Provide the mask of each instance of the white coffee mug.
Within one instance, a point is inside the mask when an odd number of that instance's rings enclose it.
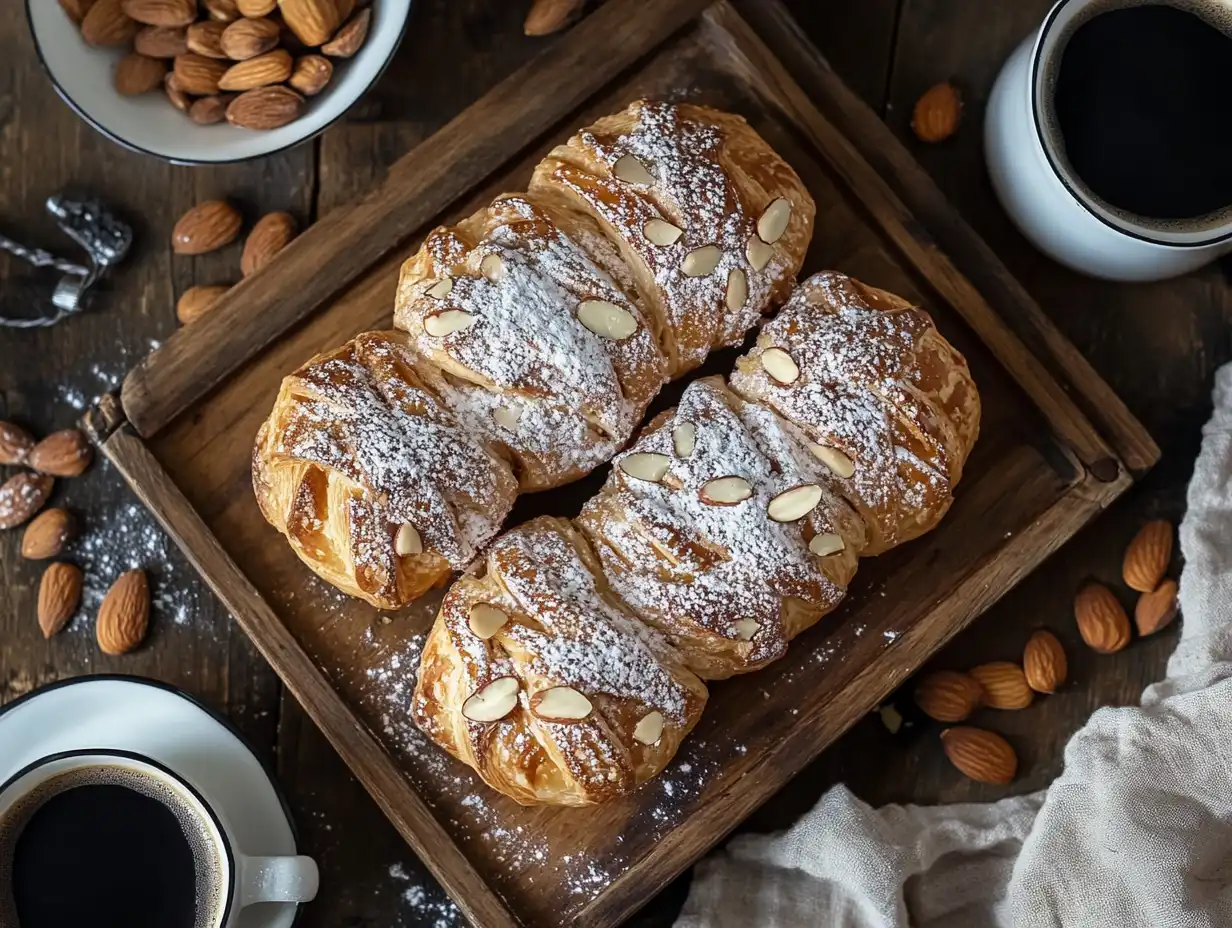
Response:
[[[194,854],[198,867],[206,867],[208,883],[217,890],[209,895],[202,923],[210,928],[233,928],[243,908],[262,902],[297,903],[312,901],[318,889],[318,869],[313,859],[302,856],[253,857],[242,854],[235,845],[233,832],[220,805],[167,767],[138,753],[108,749],[88,749],[54,754],[28,765],[0,786],[0,835],[12,824],[9,816],[32,814],[43,803],[77,784],[80,777],[90,781],[101,773],[104,782],[114,782],[111,771],[130,772],[143,776],[190,818],[194,834],[205,840]],[[0,909],[5,905],[5,887],[0,884]],[[67,785],[62,790],[53,782],[61,777]],[[4,860],[0,860],[0,874],[6,869]],[[46,796],[36,795],[46,786]],[[196,855],[208,856],[204,864]]]
[[[1000,202],[1021,230],[1038,248],[1062,264],[1089,275],[1120,281],[1147,281],[1177,276],[1202,266],[1232,250],[1232,222],[1173,229],[1138,220],[1101,202],[1071,170],[1051,110],[1050,90],[1066,43],[1078,25],[1096,13],[1133,5],[1144,0],[1058,0],[1037,32],[1022,42],[1006,62],[992,89],[985,118],[985,150],[989,173]],[[1215,1],[1232,9],[1232,0],[1168,0],[1170,5],[1197,13]]]

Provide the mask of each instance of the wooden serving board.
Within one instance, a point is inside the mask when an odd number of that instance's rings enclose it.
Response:
[[[1151,439],[951,208],[875,115],[857,101],[800,37],[775,1],[611,0],[550,49],[400,161],[370,196],[321,220],[201,322],[178,332],[129,375],[119,398],[108,397],[86,419],[105,452],[179,544],[387,814],[474,924],[615,925],[721,838],[936,650],[1130,485],[1159,455]],[[742,114],[798,170],[818,204],[816,231],[804,272],[835,268],[919,302],[968,359],[983,400],[983,426],[952,509],[937,531],[881,557],[864,561],[844,606],[794,642],[787,656],[761,672],[713,685],[706,714],[667,771],[625,800],[591,809],[524,808],[494,793],[415,731],[407,712],[420,650],[439,596],[392,615],[348,599],[316,579],[260,515],[250,489],[250,448],[283,376],[314,354],[367,329],[389,327],[398,266],[433,224],[462,217],[500,191],[524,189],[534,162],[579,127],[641,96],[696,100]],[[572,515],[602,482],[603,470],[574,486],[521,499],[511,522],[542,512]],[[698,374],[730,371],[738,350],[717,353]],[[684,389],[676,383],[655,404],[663,409]]]

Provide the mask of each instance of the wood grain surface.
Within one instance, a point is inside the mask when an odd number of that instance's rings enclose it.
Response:
[[[1000,211],[982,169],[980,130],[984,102],[1000,62],[1042,18],[1051,0],[992,5],[976,0],[873,0],[852,4],[792,0],[787,6],[845,81],[882,116],[955,206],[1159,442],[1165,456],[1148,478],[949,645],[933,663],[961,668],[985,660],[1016,657],[1031,629],[1043,624],[1056,630],[1070,653],[1072,683],[1021,713],[982,712],[977,721],[1006,733],[1022,757],[1020,779],[1005,789],[966,782],[945,762],[934,725],[913,714],[907,690],[892,698],[911,724],[892,736],[875,714],[860,722],[756,813],[745,828],[781,828],[839,780],[873,803],[991,799],[1044,786],[1061,767],[1061,745],[1095,707],[1129,703],[1158,675],[1175,641],[1176,627],[1107,658],[1083,649],[1068,612],[1073,591],[1088,576],[1116,582],[1122,548],[1142,520],[1180,517],[1215,367],[1232,357],[1232,302],[1223,272],[1217,266],[1166,284],[1126,286],[1084,279],[1035,254]],[[253,164],[204,169],[171,168],[121,150],[96,135],[59,102],[38,69],[19,3],[0,8],[0,121],[0,228],[49,246],[61,244],[41,205],[46,196],[71,183],[108,196],[135,220],[139,234],[137,253],[113,278],[91,312],[52,332],[0,333],[0,413],[42,433],[72,423],[82,405],[175,329],[173,298],[189,285],[238,280],[238,247],[196,259],[171,257],[167,236],[179,212],[206,196],[233,196],[250,222],[267,209],[288,209],[308,223],[370,187],[396,159],[557,38],[530,40],[521,35],[522,4],[471,0],[416,0],[406,40],[391,70],[348,117],[311,145]],[[10,700],[43,682],[101,670],[148,674],[184,687],[224,711],[279,773],[290,795],[303,845],[323,866],[323,894],[300,918],[303,926],[413,926],[455,922],[457,914],[338,757],[171,545],[154,565],[156,597],[173,590],[191,613],[183,624],[158,605],[148,645],[125,659],[99,655],[84,613],[60,638],[44,643],[33,617],[40,566],[19,559],[19,532],[0,537],[0,701]],[[963,125],[953,138],[935,147],[914,142],[907,125],[913,101],[928,85],[949,77],[962,88],[966,101]],[[117,473],[97,465],[84,477],[62,483],[55,496],[98,530],[125,518],[128,495]],[[27,298],[34,283],[21,265],[0,257],[0,300],[9,308]],[[669,925],[684,898],[684,878],[635,916],[637,925]]]

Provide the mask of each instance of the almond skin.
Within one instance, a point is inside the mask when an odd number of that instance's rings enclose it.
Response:
[[[917,705],[926,715],[940,722],[957,722],[965,720],[984,702],[985,694],[982,685],[969,674],[947,670],[929,673],[920,680],[915,689],[914,696]]]
[[[198,125],[211,125],[224,121],[226,109],[234,95],[220,94],[201,97],[191,103],[187,111],[190,119]]]
[[[106,47],[127,45],[133,39],[142,25],[128,17],[123,11],[120,0],[97,0],[89,9],[82,20],[81,27],[82,37],[87,44],[96,47]]]
[[[911,124],[914,132],[921,141],[932,143],[940,142],[952,135],[959,124],[962,108],[961,98],[957,89],[948,83],[941,83],[932,87],[921,96],[915,105]]]
[[[563,28],[574,18],[584,5],[584,0],[534,0],[524,24],[524,34],[528,36],[544,36],[555,32]]]
[[[226,91],[244,91],[270,85],[279,84],[287,80],[291,75],[293,63],[290,53],[283,49],[276,50],[233,64],[219,80],[219,89]]]
[[[77,477],[86,470],[92,461],[93,451],[84,434],[75,428],[70,428],[52,433],[36,444],[27,457],[27,465],[41,473],[59,477]]]
[[[150,597],[147,577],[143,570],[135,569],[123,574],[116,580],[104,598],[99,610],[96,625],[96,637],[101,650],[108,655],[120,655],[128,652],[139,646],[144,639],[148,628]]]
[[[21,556],[31,560],[44,560],[59,555],[75,533],[75,523],[70,513],[62,508],[50,508],[37,515],[27,526],[23,535],[21,546]]]
[[[236,97],[228,106],[226,115],[229,123],[237,127],[261,130],[274,129],[286,124],[298,117],[303,107],[303,97],[291,89],[281,86],[266,86],[247,91]]]
[[[276,0],[236,0],[237,6],[242,16],[252,18],[258,18],[267,16],[276,10],[277,4]]]
[[[222,60],[229,58],[222,46],[222,38],[229,24],[212,19],[192,24],[187,30],[186,41],[189,52],[209,58]]]
[[[1168,626],[1178,614],[1178,587],[1176,581],[1166,578],[1154,591],[1141,594],[1135,608],[1134,621],[1140,635],[1144,636],[1153,634]]]
[[[116,89],[120,94],[127,96],[139,95],[153,91],[161,87],[168,67],[162,60],[133,52],[128,54],[117,63],[113,76],[113,82]]]
[[[172,233],[172,245],[176,254],[187,255],[199,255],[214,251],[234,241],[242,227],[242,217],[236,209],[224,201],[214,200],[201,203],[186,212],[177,222]]]
[[[1113,592],[1101,584],[1091,583],[1080,590],[1075,600],[1074,611],[1079,631],[1085,643],[1099,653],[1110,654],[1122,649],[1130,642],[1131,628],[1128,616]]]
[[[20,465],[24,462],[29,452],[35,445],[33,437],[24,429],[12,423],[0,421],[0,465]]]
[[[29,472],[19,472],[0,485],[0,531],[17,527],[30,520],[44,505],[54,486],[54,478],[41,474]]]
[[[361,10],[340,28],[332,39],[320,47],[323,53],[332,57],[341,58],[349,58],[358,52],[366,40],[370,26],[371,10],[367,8]]]
[[[202,0],[202,5],[210,19],[228,23],[237,20],[241,16],[236,0]]]
[[[240,19],[227,26],[221,37],[221,48],[230,59],[237,61],[247,60],[275,49],[279,43],[280,29],[279,24],[269,19],[261,18],[249,19]]]
[[[1067,659],[1063,646],[1053,633],[1045,629],[1035,631],[1024,648],[1023,663],[1024,675],[1029,686],[1038,693],[1053,694],[1066,680],[1068,668]]]
[[[341,23],[341,18],[335,0],[277,0],[283,19],[299,39],[308,47],[318,47],[328,42]]]
[[[85,17],[95,0],[59,0],[59,4],[75,25],[80,26]]]
[[[273,212],[264,216],[256,223],[245,244],[241,260],[241,272],[245,278],[263,267],[295,237],[296,228],[294,219],[287,212]]]
[[[1122,571],[1124,580],[1130,588],[1147,594],[1156,589],[1166,572],[1171,559],[1173,540],[1173,526],[1165,520],[1155,520],[1144,525],[1128,546],[1124,556]]]
[[[168,59],[188,52],[187,29],[180,27],[145,26],[134,37],[134,52],[153,58]]]
[[[329,59],[322,55],[310,54],[301,57],[296,60],[291,76],[288,81],[289,85],[297,91],[307,96],[314,96],[324,89],[331,79],[333,71],[333,66]]]
[[[135,21],[149,25],[174,27],[190,25],[196,18],[198,13],[196,0],[123,0],[122,9],[127,16]]]
[[[218,299],[231,288],[226,285],[199,285],[190,288],[181,295],[176,307],[177,317],[182,325],[187,325],[193,323],[204,315],[211,309]]]
[[[173,107],[182,112],[186,112],[190,109],[192,102],[191,98],[182,90],[176,80],[174,72],[170,72],[165,75],[163,85],[165,94]]]
[[[1013,749],[1003,737],[990,731],[969,726],[957,726],[941,732],[941,738],[946,755],[958,770],[971,779],[988,784],[1005,785],[1012,781],[1017,771],[1018,760]]]
[[[184,93],[196,96],[215,94],[219,89],[218,82],[228,67],[226,62],[191,52],[184,55],[177,56],[174,60],[174,73],[177,86]]]
[[[74,565],[57,561],[48,566],[41,579],[37,604],[38,623],[45,638],[49,639],[63,628],[76,612],[80,603],[83,584],[82,571]]]
[[[996,709],[1011,710],[1026,708],[1031,704],[1034,698],[1034,692],[1028,684],[1023,671],[1017,664],[1002,661],[983,664],[971,669],[970,673],[982,686],[986,695],[986,706]]]

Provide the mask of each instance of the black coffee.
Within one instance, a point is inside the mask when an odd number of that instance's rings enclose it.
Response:
[[[1055,81],[1054,114],[1072,170],[1098,198],[1123,212],[1164,220],[1193,220],[1232,206],[1232,38],[1195,13],[1167,6],[1138,5],[1102,12],[1078,26],[1064,48]],[[1212,22],[1219,22],[1212,6],[1195,5],[1194,9],[1211,10]]]
[[[11,918],[18,928],[203,928],[215,924],[220,906],[221,869],[217,850],[201,831],[196,815],[168,785],[144,773],[117,767],[77,771],[57,777],[38,788],[0,826],[0,925],[9,928]]]

